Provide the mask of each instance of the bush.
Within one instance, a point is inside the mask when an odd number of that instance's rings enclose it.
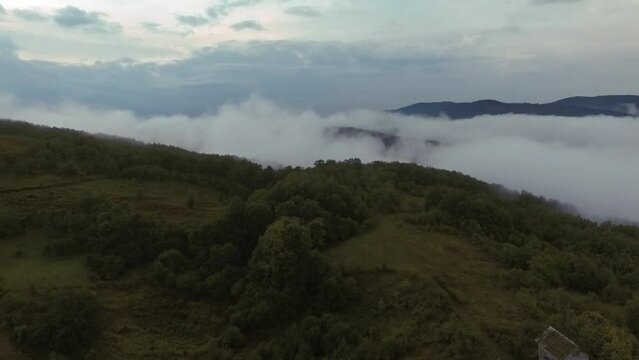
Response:
[[[479,343],[475,336],[464,324],[457,320],[449,320],[439,329],[439,335],[442,343],[446,344],[445,353],[449,359],[466,359],[471,358]]]
[[[192,295],[198,295],[202,293],[204,287],[201,280],[198,275],[192,272],[187,273],[183,274],[177,276],[175,281],[177,289],[187,294]]]
[[[238,327],[234,326],[230,326],[220,335],[219,340],[220,345],[224,346],[224,347],[237,349],[242,348],[246,345],[246,340],[243,335],[241,331]]]
[[[96,274],[101,280],[113,280],[119,278],[124,274],[126,267],[125,260],[118,256],[108,255],[103,256],[91,254],[87,258],[87,264]]]
[[[12,342],[22,350],[49,353],[58,353],[65,356],[74,357],[80,357],[95,341],[100,336],[103,326],[101,309],[94,297],[87,294],[74,292],[61,292],[50,295],[39,304],[29,303],[15,303],[8,316]]]
[[[14,213],[4,210],[0,210],[0,238],[11,237],[23,233],[25,229],[22,225],[20,217]]]
[[[196,195],[193,193],[189,193],[186,198],[185,203],[186,208],[191,210],[195,208],[196,199]]]
[[[625,307],[626,323],[628,327],[635,336],[639,338],[639,298],[635,298],[628,302]]]

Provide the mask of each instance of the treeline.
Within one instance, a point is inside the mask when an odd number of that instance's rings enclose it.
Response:
[[[32,125],[27,123],[3,120],[0,124],[0,132],[4,137],[16,141],[7,141],[6,151],[0,152],[0,173],[20,175],[49,174],[57,174],[65,176],[101,176],[160,181],[167,180],[179,180],[213,187],[229,197],[237,196],[246,197],[256,189],[266,186],[274,180],[274,171],[270,168],[265,169],[250,161],[231,156],[208,155],[193,153],[179,148],[162,145],[144,145],[128,140],[113,138],[100,138],[80,132],[63,129],[53,129]]]

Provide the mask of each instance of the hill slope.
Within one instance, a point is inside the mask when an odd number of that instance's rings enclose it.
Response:
[[[0,275],[4,278],[0,309],[5,328],[0,333],[0,354],[15,354],[10,345],[34,360],[59,357],[97,359],[422,359],[535,359],[534,338],[550,325],[562,330],[597,358],[631,359],[638,354],[639,311],[639,227],[594,223],[562,212],[553,202],[527,194],[512,193],[457,173],[406,164],[318,161],[313,168],[266,169],[242,159],[191,153],[176,148],[99,138],[76,132],[2,120],[0,128]]]

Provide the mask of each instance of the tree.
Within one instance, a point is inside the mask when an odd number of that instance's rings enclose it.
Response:
[[[372,196],[375,200],[375,206],[378,211],[382,213],[389,214],[397,212],[399,209],[401,200],[400,193],[396,190],[394,185],[390,182],[387,182],[372,193]]]
[[[103,327],[102,310],[93,296],[84,293],[74,292],[61,292],[53,294],[39,306],[32,303],[28,303],[18,310],[23,316],[12,316],[13,319],[24,319],[19,322],[10,324],[12,328],[12,340],[20,348],[33,351],[56,352],[66,356],[78,357],[90,347],[100,335]]]
[[[625,308],[626,318],[626,323],[628,327],[632,332],[635,336],[639,338],[639,298],[634,298],[626,304]]]
[[[191,210],[194,209],[196,200],[196,197],[194,193],[190,192],[187,196],[187,197],[185,201],[185,206],[189,209]]]
[[[260,238],[249,263],[250,276],[255,282],[274,289],[289,289],[295,291],[303,291],[307,285],[314,270],[310,265],[316,262],[312,260],[316,255],[311,247],[312,241],[308,229],[300,224],[298,220],[288,218],[284,218],[272,224]]]
[[[229,348],[235,348],[235,349],[244,347],[246,345],[246,341],[241,331],[238,327],[234,326],[230,326],[220,335],[219,342],[222,346]]]
[[[24,231],[24,227],[21,224],[19,217],[14,213],[0,209],[0,238],[8,237],[20,234]]]
[[[604,337],[607,339],[603,346],[601,355],[600,355],[599,359],[604,360],[633,360],[633,339],[628,334],[613,326],[608,326],[605,330]]]

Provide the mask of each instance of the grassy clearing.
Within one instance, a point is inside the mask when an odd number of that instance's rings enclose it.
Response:
[[[136,276],[131,276],[117,283],[102,282],[92,283],[88,279],[83,256],[60,259],[51,259],[40,255],[48,239],[40,232],[32,232],[21,236],[0,240],[0,274],[9,293],[21,296],[29,296],[29,289],[33,286],[39,289],[58,288],[84,288],[96,294],[105,310],[108,321],[104,334],[94,351],[94,355],[101,359],[188,359],[205,351],[207,343],[213,338],[215,328],[221,321],[215,314],[215,309],[205,303],[189,302],[164,294],[155,294],[143,287],[136,286]],[[0,332],[0,359],[24,359],[23,355],[19,354],[11,344],[7,333]],[[16,257],[18,251],[24,255]]]
[[[47,239],[42,232],[30,232],[21,236],[5,239],[0,239],[0,275],[3,279],[5,287],[11,291],[26,291],[30,286],[43,287],[88,287],[87,274],[84,264],[84,256],[65,258],[49,258],[42,255],[43,250],[47,243]]]
[[[29,139],[22,137],[10,136],[4,135],[0,135],[0,151],[4,152],[8,154],[18,154],[23,152],[27,150],[31,147],[33,142]]]
[[[207,345],[217,333],[217,329],[222,322],[220,310],[209,304],[177,298],[165,293],[156,293],[152,290],[136,286],[136,281],[97,284],[95,290],[99,295],[102,304],[107,310],[109,322],[102,337],[94,349],[95,358],[114,359],[182,359],[205,358],[200,355],[207,350]]]
[[[137,274],[132,274],[116,283],[106,282],[92,282],[88,280],[88,272],[84,264],[84,256],[58,259],[47,258],[41,254],[48,240],[42,232],[30,232],[23,235],[0,240],[0,276],[10,294],[28,297],[30,288],[46,289],[53,288],[84,288],[96,294],[105,310],[108,321],[104,334],[94,350],[93,356],[102,359],[190,359],[206,350],[208,342],[213,338],[220,323],[219,311],[209,304],[185,301],[169,294],[159,294],[138,285]],[[7,333],[0,332],[0,359],[24,359],[11,345]]]
[[[193,226],[212,221],[224,206],[217,192],[207,187],[172,181],[160,182],[154,182],[119,179],[97,179],[65,178],[54,176],[30,176],[26,177],[0,176],[0,207],[29,216],[35,210],[49,210],[62,209],[77,202],[81,197],[89,194],[104,196],[110,199],[129,203],[135,208],[151,216],[156,216],[165,221]],[[186,203],[188,198],[193,198],[193,206],[189,208]],[[4,194],[2,190],[9,190]]]
[[[43,175],[26,176],[8,175],[0,176],[0,192],[5,192],[20,191],[21,189],[37,187],[47,187],[74,182],[80,182],[82,179],[78,177],[67,177],[45,174]]]
[[[129,180],[109,180],[105,179],[79,185],[75,190],[86,193],[94,193],[106,196],[111,199],[116,199],[127,202],[139,210],[150,215],[157,215],[164,220],[174,223],[194,225],[212,221],[224,206],[219,199],[219,194],[210,188],[177,182],[153,182]],[[192,209],[187,206],[187,198],[193,198],[193,203]]]
[[[496,359],[511,359],[507,352],[494,342],[488,335],[488,331],[506,326],[515,326],[528,318],[516,299],[515,292],[502,287],[496,276],[499,272],[498,265],[465,240],[448,235],[426,232],[391,217],[381,218],[377,227],[372,231],[347,241],[329,250],[328,255],[335,263],[355,271],[380,269],[384,267],[433,279],[449,293],[456,303],[455,311],[468,327],[480,338],[487,349],[486,353]],[[368,285],[371,289],[378,286],[374,283],[384,279],[372,279]]]

